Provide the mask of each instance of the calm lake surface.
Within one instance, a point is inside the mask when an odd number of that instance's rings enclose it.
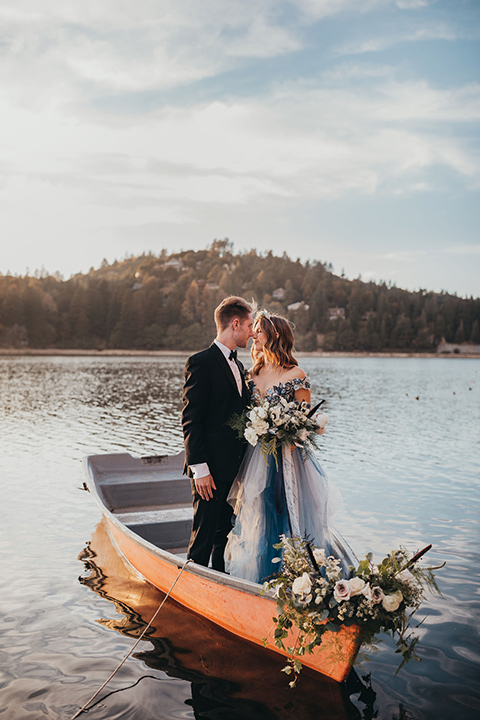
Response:
[[[430,595],[418,614],[421,662],[411,662],[395,676],[399,660],[389,639],[356,670],[363,684],[340,689],[306,672],[295,691],[288,691],[281,660],[236,639],[168,601],[159,616],[153,636],[142,643],[102,694],[87,717],[137,719],[213,718],[220,720],[247,718],[381,718],[385,720],[474,720],[479,714],[479,572],[480,360],[451,359],[328,359],[306,358],[300,362],[311,378],[314,401],[325,398],[330,420],[320,453],[324,467],[343,495],[344,506],[335,523],[359,557],[371,550],[377,559],[401,543],[413,552],[431,542],[434,549],[426,556],[432,564],[448,563],[437,575],[441,596]],[[130,575],[108,550],[100,514],[91,496],[82,490],[82,459],[86,454],[121,452],[143,455],[174,453],[182,448],[180,419],[184,356],[151,358],[0,357],[1,581],[0,716],[13,720],[71,717],[99,688],[130,648],[162,599],[161,594]]]

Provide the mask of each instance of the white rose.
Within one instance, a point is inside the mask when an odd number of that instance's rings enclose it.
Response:
[[[335,600],[339,603],[350,599],[351,592],[349,582],[345,580],[341,580],[336,583],[334,590],[334,596]]]
[[[385,596],[382,589],[377,586],[372,587],[367,583],[363,591],[364,596],[374,604],[378,604],[383,600]]]
[[[252,427],[257,434],[258,435],[262,435],[268,432],[269,428],[269,424],[265,421],[259,418],[257,419],[252,420]]]
[[[404,570],[396,575],[396,579],[404,585],[410,590],[414,589],[415,582],[415,578],[409,570]]]
[[[252,427],[247,427],[244,432],[244,434],[245,438],[250,445],[255,446],[257,445],[258,439],[257,433],[255,431]]]
[[[403,595],[399,590],[394,593],[389,595],[384,596],[382,600],[382,605],[384,609],[388,612],[393,612],[398,609],[403,599]]]
[[[354,577],[348,581],[350,588],[351,596],[362,594],[365,588],[366,584],[364,580],[358,577]]]
[[[308,436],[308,433],[306,429],[304,428],[303,428],[298,431],[296,436],[301,442],[305,442]]]
[[[296,578],[292,585],[293,594],[301,596],[309,594],[311,590],[311,582],[310,578],[308,574],[304,572],[302,576]]]
[[[259,407],[257,410],[257,416],[262,419],[266,419],[267,417],[267,412],[265,408],[263,407]]]

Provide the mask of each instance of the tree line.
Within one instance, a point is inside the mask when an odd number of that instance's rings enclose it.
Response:
[[[208,249],[175,253],[145,254],[109,264],[105,260],[101,267],[65,280],[58,274],[52,276],[44,272],[24,276],[0,275],[0,346],[22,348],[189,350],[205,347],[215,336],[213,309],[228,294],[240,295],[290,319],[295,326],[296,349],[307,351],[433,351],[441,341],[480,344],[480,298],[460,298],[444,292],[407,291],[385,283],[362,282],[361,278],[351,280],[334,274],[331,265],[322,262],[293,260],[286,255],[260,254],[254,251],[235,253],[232,244],[227,239],[214,241]]]

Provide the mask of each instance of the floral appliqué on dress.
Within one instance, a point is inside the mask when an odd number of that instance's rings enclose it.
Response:
[[[301,378],[297,377],[284,383],[280,382],[268,389],[263,397],[252,379],[248,381],[248,387],[253,401],[258,405],[267,400],[271,403],[275,403],[279,402],[281,398],[285,399],[288,403],[295,400],[294,396],[296,391],[300,389],[310,390],[311,386],[307,377]]]

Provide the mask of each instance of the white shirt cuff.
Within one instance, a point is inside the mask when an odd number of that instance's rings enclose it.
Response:
[[[193,474],[193,479],[200,479],[209,475],[210,473],[209,467],[207,463],[200,463],[202,464],[193,465],[189,466]]]

